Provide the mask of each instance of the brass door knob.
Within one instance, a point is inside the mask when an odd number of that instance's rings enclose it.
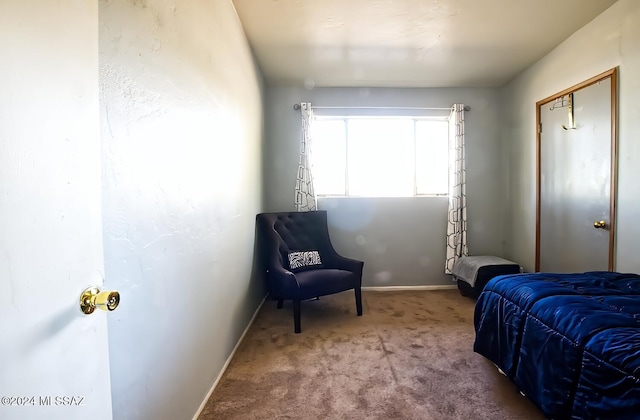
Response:
[[[119,305],[120,299],[119,291],[101,291],[96,287],[89,287],[82,292],[80,299],[80,307],[83,313],[90,314],[97,308],[107,311],[113,311]]]
[[[598,221],[594,222],[594,228],[599,229],[605,229],[606,227],[606,222],[603,220]]]

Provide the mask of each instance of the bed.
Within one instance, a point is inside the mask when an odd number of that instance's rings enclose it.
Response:
[[[609,272],[588,272],[577,274],[559,274],[541,273],[498,276],[487,283],[476,304],[474,322],[476,333],[474,350],[494,363],[516,386],[525,395],[538,405],[548,418],[600,419],[605,418],[640,419],[640,275]]]

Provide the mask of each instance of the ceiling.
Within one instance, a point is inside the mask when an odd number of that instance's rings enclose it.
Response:
[[[544,55],[615,2],[615,0],[232,0],[268,85],[293,85],[311,87],[344,86],[393,87],[500,87]]]

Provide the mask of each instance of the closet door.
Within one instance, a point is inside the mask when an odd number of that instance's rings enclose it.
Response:
[[[536,270],[546,272],[578,272],[613,269],[613,237],[615,178],[615,69],[538,103],[538,212]]]

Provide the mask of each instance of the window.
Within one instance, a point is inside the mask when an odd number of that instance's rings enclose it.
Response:
[[[427,195],[446,195],[448,191],[448,120],[443,118],[392,117],[317,117],[312,126],[312,150],[314,185],[316,193],[321,196],[405,197]]]

